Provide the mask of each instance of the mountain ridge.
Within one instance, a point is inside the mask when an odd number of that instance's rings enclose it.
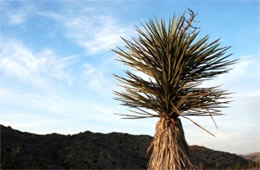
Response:
[[[1,145],[1,168],[4,169],[145,169],[150,155],[146,155],[146,151],[153,137],[146,135],[133,135],[125,133],[113,132],[107,134],[95,133],[87,131],[71,135],[63,135],[55,133],[45,135],[41,135],[25,132],[24,132],[0,125]],[[195,165],[201,169],[215,169],[239,168],[257,167],[256,163],[245,159],[235,154],[220,151],[216,151],[200,146],[194,145],[189,147],[190,149],[191,160]]]

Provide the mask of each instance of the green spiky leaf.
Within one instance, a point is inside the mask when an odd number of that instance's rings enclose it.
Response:
[[[180,18],[174,17],[169,21],[168,26],[163,20],[159,21],[155,19],[142,24],[143,28],[136,28],[139,36],[130,40],[122,38],[125,43],[125,50],[119,48],[113,51],[119,55],[118,60],[134,70],[145,74],[148,78],[144,78],[133,72],[129,71],[125,71],[126,77],[115,75],[117,79],[121,82],[124,91],[116,91],[117,98],[122,104],[138,110],[126,115],[126,118],[141,118],[167,116],[175,119],[180,116],[215,116],[222,115],[220,108],[225,107],[228,102],[227,99],[229,93],[216,87],[201,88],[200,84],[204,81],[229,71],[229,66],[236,62],[233,60],[231,61],[227,58],[232,54],[225,54],[230,47],[221,47],[218,39],[209,43],[209,35],[198,39],[199,30],[193,27],[192,23],[195,16],[193,14],[188,21],[183,14]]]

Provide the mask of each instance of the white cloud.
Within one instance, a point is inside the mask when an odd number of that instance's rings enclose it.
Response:
[[[77,32],[76,29],[72,31],[68,34],[73,38],[76,38],[76,41],[87,49],[88,49],[90,53],[96,53],[101,51],[108,50],[114,48],[116,44],[119,44],[121,40],[120,37],[121,35],[122,37],[126,36],[127,30],[126,28],[120,27],[113,17],[106,17],[102,16],[104,17],[99,17],[96,19],[98,22],[96,26],[95,27],[95,23],[92,23],[91,27],[93,27],[96,29],[91,32],[81,30],[80,32]],[[79,38],[79,34],[86,35]]]
[[[57,80],[64,81],[70,84],[70,75],[65,72],[66,67],[68,66],[70,61],[72,60],[71,57],[66,57],[60,58],[55,55],[50,49],[44,49],[36,53],[27,48],[22,44],[16,41],[12,40],[5,40],[5,44],[4,41],[1,41],[0,52],[0,70],[9,76],[14,77],[23,82],[28,83],[35,87],[46,88],[48,83],[53,80]]]
[[[107,78],[106,77],[103,72],[104,70],[100,67],[96,68],[92,65],[88,63],[85,63],[83,66],[83,71],[81,75],[81,79],[84,85],[88,88],[96,91],[100,93],[106,94],[110,94],[112,90],[112,83],[111,79]]]
[[[120,37],[128,37],[134,29],[129,27],[120,25],[116,19],[117,18],[107,15],[94,13],[93,11],[87,10],[85,14],[78,16],[76,15],[72,16],[67,14],[51,13],[42,12],[38,12],[39,15],[51,18],[56,20],[62,23],[65,28],[65,32],[64,36],[75,41],[78,44],[86,49],[90,54],[94,54],[107,51],[111,49],[115,48],[116,45],[121,44],[122,41]]]
[[[240,86],[244,84],[247,85],[253,82],[249,82],[246,80],[250,79],[251,81],[258,82],[260,81],[260,69],[257,64],[258,62],[259,64],[259,60],[256,56],[250,55],[246,55],[238,58],[239,59],[237,63],[231,66],[232,70],[225,74],[223,74],[209,81],[205,81],[202,85],[207,87],[210,86],[222,85],[226,88],[232,89],[230,88],[240,89],[236,87],[242,87]]]
[[[128,29],[119,25],[116,21],[115,18],[107,16],[92,16],[94,17],[73,18],[69,19],[65,25],[68,29],[66,36],[74,40],[80,45],[87,49],[88,52],[92,53],[92,54],[101,52],[112,49],[113,48],[118,44],[121,42],[120,36],[125,37],[128,31]]]
[[[9,22],[12,24],[21,24],[25,22],[25,16],[26,18],[25,14],[21,13],[18,13],[14,14],[9,14]]]
[[[20,0],[16,0],[15,2],[9,1],[0,1],[1,6],[2,8],[0,9],[1,15],[5,20],[6,18],[8,23],[13,25],[24,24],[26,21],[31,15],[35,10],[35,8],[33,4],[28,1]],[[13,7],[14,2],[16,5],[16,7]]]

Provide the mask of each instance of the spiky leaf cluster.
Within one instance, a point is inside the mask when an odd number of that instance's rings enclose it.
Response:
[[[119,56],[118,60],[130,67],[133,70],[144,73],[147,77],[147,79],[132,71],[125,71],[127,77],[123,77],[115,75],[120,82],[125,91],[116,91],[117,99],[125,105],[130,106],[133,114],[125,115],[128,118],[141,118],[161,116],[167,116],[175,119],[179,116],[212,116],[221,115],[220,110],[228,101],[226,100],[228,93],[215,87],[203,88],[198,86],[204,81],[229,71],[228,66],[235,62],[226,59],[232,54],[224,54],[230,47],[221,47],[218,39],[209,43],[209,35],[198,39],[199,31],[192,26],[195,17],[194,13],[190,10],[190,17],[188,21],[184,14],[180,17],[175,17],[166,25],[165,21],[151,20],[143,24],[143,29],[137,28],[139,34],[138,38],[133,38],[131,41],[124,39],[126,50],[120,48],[114,50]]]

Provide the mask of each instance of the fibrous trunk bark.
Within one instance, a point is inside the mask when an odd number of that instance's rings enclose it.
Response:
[[[148,169],[150,170],[181,169],[194,169],[194,167],[191,162],[189,158],[188,147],[188,145],[185,139],[184,133],[181,122],[179,118],[175,119],[167,117],[161,117],[157,124],[156,125],[156,131],[153,140],[147,151],[151,151],[151,154],[150,159],[148,165]]]

